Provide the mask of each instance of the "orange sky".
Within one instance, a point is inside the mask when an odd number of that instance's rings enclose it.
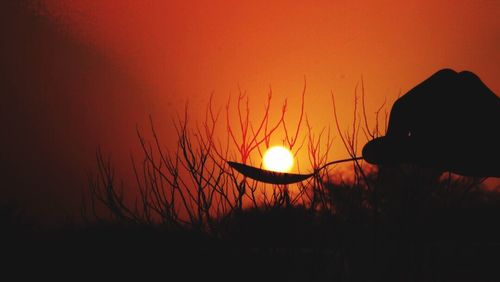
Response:
[[[498,50],[500,43],[500,6],[497,1],[255,1],[94,1],[80,0],[66,1],[46,0],[48,9],[68,31],[84,42],[93,46],[145,87],[147,111],[159,116],[173,112],[188,100],[195,107],[204,106],[211,92],[215,91],[215,98],[221,106],[230,93],[236,93],[238,84],[250,94],[253,107],[260,107],[270,84],[274,89],[276,106],[285,98],[290,99],[292,115],[306,75],[308,83],[306,110],[312,123],[321,127],[331,123],[330,90],[338,96],[340,115],[347,125],[350,121],[354,87],[363,75],[366,84],[368,111],[373,112],[386,99],[390,102],[439,69],[445,67],[476,72],[496,94],[500,89],[500,84],[495,73],[500,61]]]
[[[304,75],[307,79],[306,111],[312,123],[319,128],[332,124],[330,90],[337,94],[340,118],[350,123],[354,87],[363,75],[367,96],[368,111],[372,112],[386,99],[390,102],[442,67],[475,71],[496,94],[500,93],[500,81],[497,76],[500,59],[500,2],[496,1],[268,1],[216,1],[106,0],[44,0],[46,12],[41,13],[50,32],[60,34],[54,37],[40,36],[32,44],[40,64],[38,68],[28,73],[20,68],[19,72],[28,77],[64,70],[66,81],[44,80],[38,98],[42,102],[60,100],[51,104],[57,110],[51,111],[47,119],[45,111],[36,116],[41,131],[54,127],[54,138],[39,146],[37,161],[46,158],[57,167],[66,167],[68,163],[80,164],[83,172],[91,164],[96,144],[100,144],[125,160],[129,151],[136,146],[135,126],[144,124],[149,113],[161,121],[169,121],[171,116],[189,100],[192,107],[204,107],[212,90],[219,105],[240,87],[248,91],[252,107],[261,107],[269,85],[274,89],[276,110],[284,98],[289,98],[291,116],[299,109],[293,107],[299,99]],[[9,27],[17,26],[18,18],[4,16],[2,30],[13,42],[9,52],[24,44]],[[57,201],[80,195],[80,191],[65,191],[61,197],[52,187],[48,193]],[[36,21],[26,20],[20,32],[36,33],[43,29],[34,27]],[[52,46],[46,40],[66,42],[79,51],[71,52],[58,42]],[[60,96],[44,98],[48,89],[58,88]],[[63,146],[69,153],[53,158],[55,148]],[[4,49],[3,56],[15,69],[18,64]],[[11,126],[15,136],[23,137],[22,128]],[[85,175],[72,171],[74,179],[85,179]],[[20,105],[19,112],[34,112]],[[26,139],[24,147],[35,146]],[[60,174],[55,170],[49,175],[56,177]],[[36,110],[39,102],[31,102]],[[30,163],[31,154],[24,163]],[[34,53],[23,49],[19,52]]]
[[[299,90],[303,74],[309,77],[314,95],[321,96],[333,88],[353,88],[352,84],[363,74],[374,95],[394,96],[399,89],[406,90],[440,67],[447,66],[458,69],[469,69],[478,73],[497,94],[500,87],[494,75],[499,62],[498,47],[499,42],[500,10],[498,1],[313,1],[307,2],[285,1],[249,1],[245,3],[230,1],[99,1],[77,0],[67,1],[45,0],[49,9],[71,33],[99,50],[157,93],[160,102],[173,101],[178,92],[191,96],[204,96],[214,89],[223,96],[239,83],[246,89],[259,94],[270,83],[281,92],[287,93]]]

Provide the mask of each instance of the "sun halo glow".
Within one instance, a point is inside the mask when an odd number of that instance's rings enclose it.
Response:
[[[263,164],[265,169],[278,172],[288,172],[292,169],[293,163],[293,156],[291,152],[286,148],[282,146],[273,146],[268,149],[265,153],[263,157]]]

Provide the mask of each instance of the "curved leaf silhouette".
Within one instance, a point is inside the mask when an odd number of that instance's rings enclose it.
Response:
[[[287,184],[299,182],[304,180],[314,175],[313,173],[307,174],[284,173],[266,170],[251,166],[240,163],[228,161],[228,164],[233,168],[242,174],[255,180],[267,183],[276,184]]]

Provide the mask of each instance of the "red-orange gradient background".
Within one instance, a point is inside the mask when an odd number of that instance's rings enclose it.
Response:
[[[364,77],[368,111],[372,113],[386,98],[390,106],[399,93],[403,93],[442,67],[475,71],[496,94],[500,93],[500,81],[497,73],[500,60],[500,3],[496,1],[232,1],[163,1],[159,0],[133,1],[46,0],[37,5],[3,4],[2,21],[2,75],[5,82],[2,91],[8,97],[2,108],[1,118],[6,129],[2,134],[2,176],[5,186],[2,193],[46,218],[59,218],[78,209],[81,194],[86,184],[86,172],[93,168],[93,154],[97,144],[110,153],[122,172],[130,169],[129,152],[138,149],[135,126],[146,128],[149,113],[160,125],[166,144],[173,143],[168,134],[170,119],[188,100],[192,109],[204,108],[212,91],[217,105],[222,106],[230,93],[235,94],[239,86],[249,92],[251,108],[260,109],[270,84],[274,92],[273,105],[276,112],[284,98],[289,98],[289,119],[297,113],[304,75],[307,79],[306,112],[317,130],[332,123],[330,90],[337,95],[340,118],[347,124],[351,121],[354,86]],[[192,110],[193,119],[200,118],[199,111]],[[343,152],[337,151],[335,156],[342,156]]]

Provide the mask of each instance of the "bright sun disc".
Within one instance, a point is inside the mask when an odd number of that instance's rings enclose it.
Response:
[[[263,157],[263,164],[265,169],[273,171],[282,172],[286,172],[290,171],[293,165],[293,155],[289,150],[284,147],[280,146],[276,146],[269,148],[266,152]]]

